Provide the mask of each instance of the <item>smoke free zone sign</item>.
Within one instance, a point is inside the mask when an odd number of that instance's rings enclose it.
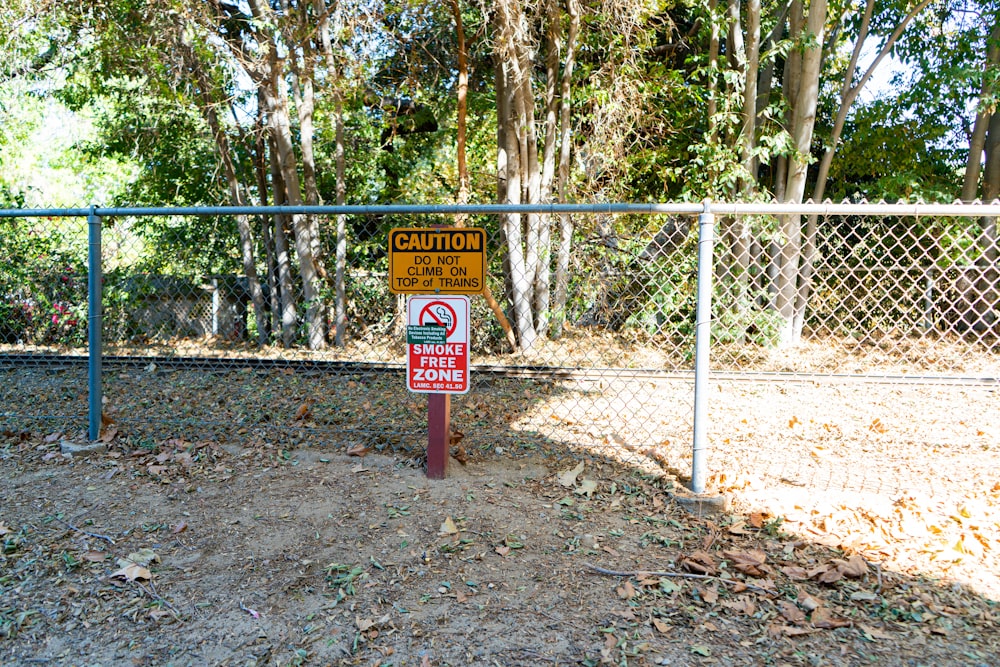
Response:
[[[393,293],[410,294],[480,294],[485,285],[485,251],[486,239],[485,230],[478,228],[397,228],[389,232],[389,269],[390,289]]]
[[[420,295],[409,297],[407,304],[407,387],[411,392],[460,394],[469,392],[469,374],[470,302],[468,297],[463,295],[436,296]]]

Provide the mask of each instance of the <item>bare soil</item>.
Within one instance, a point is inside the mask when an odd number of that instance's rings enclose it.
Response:
[[[939,519],[935,507],[904,493],[889,501],[886,518],[852,505],[829,515],[793,501],[791,519],[754,506],[755,482],[734,477],[714,481],[729,490],[737,510],[713,515],[697,509],[672,477],[598,456],[570,462],[542,456],[514,458],[475,448],[466,466],[452,460],[446,481],[428,481],[411,453],[392,448],[347,456],[348,442],[326,442],[304,447],[249,438],[242,442],[110,437],[103,450],[84,455],[63,454],[81,439],[70,434],[6,431],[0,444],[0,660],[4,665],[313,665],[992,665],[1000,663],[1000,611],[996,596],[955,581],[948,569],[961,566],[995,578],[996,507],[1000,484],[987,489],[979,507],[949,508],[956,516]],[[900,561],[916,533],[947,537],[946,550]],[[849,540],[869,520],[868,541]],[[966,544],[950,543],[956,529]]]
[[[1000,392],[995,384],[908,383],[903,375],[958,371],[996,376],[996,354],[938,353],[931,367],[924,349],[863,349],[847,360],[816,344],[794,359],[770,356],[747,360],[747,369],[763,372],[866,372],[877,366],[898,381],[750,381],[719,375],[709,403],[710,487],[729,504],[725,512],[694,501],[683,487],[690,467],[691,378],[601,375],[529,383],[517,378],[478,378],[471,394],[453,399],[453,423],[465,432],[465,464],[452,460],[446,481],[430,481],[422,473],[422,400],[407,393],[399,376],[375,374],[344,377],[286,370],[182,371],[152,368],[108,368],[104,377],[109,422],[97,450],[85,454],[86,373],[74,365],[0,370],[0,663],[4,665],[797,665],[998,665],[1000,659]],[[646,355],[609,343],[601,346],[610,367],[633,354],[642,368],[662,367],[654,347]]]

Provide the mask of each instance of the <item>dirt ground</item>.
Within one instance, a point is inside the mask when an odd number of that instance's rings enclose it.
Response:
[[[932,495],[919,488],[877,496],[882,504],[810,496],[810,478],[789,478],[791,495],[777,497],[771,485],[738,472],[712,479],[732,500],[732,510],[714,514],[689,502],[673,476],[594,454],[575,459],[477,445],[464,466],[452,460],[446,481],[426,480],[418,457],[400,447],[356,448],[354,441],[228,440],[133,437],[121,432],[91,454],[67,453],[83,443],[80,434],[7,429],[0,440],[0,659],[3,665],[415,665],[1000,665],[1000,596],[996,592],[1000,483],[984,473],[965,496]],[[800,412],[788,427],[824,431],[823,422]],[[750,430],[753,417],[733,417]]]

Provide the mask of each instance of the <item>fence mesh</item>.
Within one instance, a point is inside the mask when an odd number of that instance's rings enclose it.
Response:
[[[859,205],[857,214],[797,219],[808,278],[785,284],[787,216],[721,216],[716,222],[710,404],[711,470],[721,486],[745,473],[775,483],[845,490],[894,490],[918,483],[962,484],[974,471],[932,476],[938,459],[980,461],[1000,433],[997,259],[993,219],[870,215]],[[389,291],[386,260],[387,234],[392,227],[451,223],[444,217],[388,216],[349,217],[342,346],[337,343],[335,218],[317,217],[318,291],[307,301],[293,238],[294,220],[249,216],[259,293],[246,275],[235,217],[106,217],[103,221],[104,390],[107,425],[134,449],[168,438],[268,443],[286,450],[300,445],[364,446],[421,456],[425,435],[425,397],[405,389],[405,298]],[[557,308],[555,276],[550,274],[550,319],[564,323],[558,334],[541,336],[530,352],[513,353],[499,319],[483,297],[471,302],[473,389],[453,399],[453,422],[473,455],[601,456],[683,476],[690,468],[697,257],[696,221],[688,216],[577,215],[564,310]],[[78,218],[25,218],[0,220],[0,368],[3,430],[10,435],[29,429],[56,435],[86,428],[87,222]],[[484,216],[466,222],[488,229],[489,288],[512,321],[510,269],[498,217]],[[322,321],[322,345],[310,345],[310,325]],[[789,330],[800,339],[792,347],[780,343]]]

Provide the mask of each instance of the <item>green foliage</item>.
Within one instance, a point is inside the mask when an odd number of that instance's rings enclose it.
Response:
[[[961,185],[962,154],[947,141],[950,129],[944,117],[937,121],[910,119],[900,121],[886,120],[896,118],[896,100],[877,100],[857,110],[845,132],[845,140],[831,169],[829,196],[834,199],[857,199],[895,201],[900,200],[949,201],[955,197]]]
[[[87,298],[86,264],[85,227],[81,225],[73,226],[76,221],[45,219],[33,227],[16,219],[0,221],[0,343],[80,345],[86,338]]]

